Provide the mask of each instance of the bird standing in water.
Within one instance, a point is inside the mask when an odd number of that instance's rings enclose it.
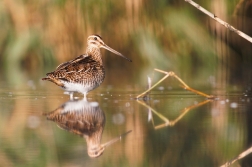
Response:
[[[105,75],[105,71],[102,60],[101,56],[100,47],[108,50],[115,54],[120,56],[126,59],[131,62],[131,60],[124,56],[120,53],[111,48],[104,43],[102,39],[99,35],[92,35],[87,38],[87,46],[86,53],[77,57],[74,59],[67,62],[61,64],[57,67],[55,71],[46,74],[46,77],[41,80],[47,80],[52,82],[59,86],[65,90],[70,93],[70,99],[73,99],[73,93],[78,92],[83,93],[86,100],[86,94],[90,91],[96,88],[104,81]]]
[[[87,144],[87,151],[89,156],[94,158],[95,157],[99,157],[104,151],[107,147],[116,142],[121,140],[121,138],[130,133],[133,130],[130,130],[123,134],[110,140],[109,142],[101,143],[102,136],[105,125],[106,119],[104,113],[97,102],[89,102],[85,100],[71,100],[65,103],[53,111],[48,113],[43,113],[43,115],[47,117],[47,119],[52,121],[56,123],[58,127],[68,131],[74,134],[76,134],[82,137],[86,140]]]

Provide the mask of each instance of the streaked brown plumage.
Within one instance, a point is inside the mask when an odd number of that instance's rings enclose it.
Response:
[[[54,121],[59,127],[70,132],[78,135],[86,139],[88,150],[88,155],[91,157],[97,157],[101,155],[104,151],[106,147],[119,140],[122,136],[117,137],[101,145],[101,140],[103,131],[105,124],[105,115],[99,106],[98,102],[89,102],[85,100],[72,100],[65,103],[55,110],[48,113],[44,113],[48,120]],[[132,131],[129,131],[122,135],[125,135],[127,134]]]
[[[55,110],[49,113],[45,113],[44,115],[46,116],[48,120],[54,121],[59,127],[70,132],[78,135],[86,139],[87,144],[88,148],[88,155],[91,157],[97,157],[101,155],[103,153],[104,149],[100,143],[102,135],[103,130],[105,125],[105,117],[104,113],[100,108],[98,103],[96,102],[88,102],[84,100],[79,100],[75,101],[69,101],[65,103],[61,106]]]
[[[81,55],[70,61],[61,64],[57,67],[55,71],[45,74],[48,76],[41,80],[47,80],[52,82],[69,92],[70,92],[70,98],[72,99],[73,92],[78,92],[83,93],[85,98],[88,92],[98,87],[103,81],[105,77],[105,71],[102,60],[101,55],[100,48],[104,48],[130,61],[132,61],[120,53],[107,46],[102,40],[102,38],[98,35],[90,35],[87,40],[87,45],[86,54]]]

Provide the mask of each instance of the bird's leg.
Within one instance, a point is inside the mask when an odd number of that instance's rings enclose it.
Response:
[[[69,92],[70,98],[70,100],[73,100],[73,96],[74,92]]]
[[[87,92],[82,93],[84,94],[84,101],[87,101],[87,96],[86,98]]]

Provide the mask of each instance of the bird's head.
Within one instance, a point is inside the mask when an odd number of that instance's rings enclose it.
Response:
[[[87,40],[88,47],[101,48],[103,48],[117,55],[122,57],[131,62],[133,61],[131,60],[115,50],[106,45],[103,41],[101,37],[102,36],[96,35],[92,35],[88,37]]]

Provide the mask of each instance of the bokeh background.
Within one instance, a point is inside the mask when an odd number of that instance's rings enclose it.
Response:
[[[251,83],[251,43],[231,32],[189,4],[183,1],[163,0],[158,1],[130,0],[118,2],[113,0],[99,1],[87,0],[83,1],[79,0],[72,1],[60,0],[49,1],[45,0],[40,2],[29,0],[3,0],[0,5],[0,18],[1,22],[0,33],[0,46],[1,78],[11,84],[21,85],[27,80],[31,79],[35,82],[49,71],[54,70],[57,65],[73,58],[85,52],[87,37],[92,34],[100,34],[107,44],[133,60],[133,63],[129,63],[106,51],[102,51],[107,73],[105,84],[119,85],[118,82],[133,85],[141,85],[146,82],[146,75],[152,75],[153,68],[158,68],[168,71],[174,71],[185,80],[192,80],[192,84],[202,84],[211,83],[224,89],[229,83],[241,85]],[[233,1],[198,1],[199,4],[219,17],[245,33],[251,36],[251,1],[247,0],[241,1],[235,0]]]
[[[57,98],[45,99],[41,102],[34,101],[32,97],[43,96],[55,90],[62,94],[61,89],[50,83],[40,81],[45,74],[53,70],[61,63],[67,61],[85,53],[87,37],[92,34],[99,34],[106,44],[131,59],[131,63],[107,51],[102,50],[106,73],[106,77],[104,83],[90,94],[113,89],[127,93],[138,93],[146,89],[148,75],[155,82],[163,76],[152,69],[157,68],[167,71],[173,71],[191,86],[216,95],[227,95],[231,92],[246,92],[247,95],[251,95],[252,83],[252,44],[213,20],[183,0],[126,0],[122,1],[114,0],[43,0],[39,1],[31,0],[1,0],[0,5],[0,87],[2,99],[1,137],[3,141],[1,148],[0,157],[2,161],[9,166],[30,166],[74,166],[81,158],[74,159],[70,164],[67,160],[74,156],[64,146],[68,138],[64,132],[55,132],[56,140],[60,142],[56,145],[53,139],[48,138],[53,130],[49,132],[42,128],[27,131],[27,120],[38,118],[29,116],[40,112],[51,111],[64,102]],[[252,0],[198,0],[196,2],[217,16],[252,37]],[[245,141],[245,145],[238,144],[226,151],[225,158],[226,160],[251,144],[252,134],[250,130],[252,119],[250,112],[233,120],[238,127],[246,127],[241,133],[247,133],[240,140]],[[158,156],[157,161],[149,162],[144,160],[145,156],[141,154],[134,154],[130,156],[130,151],[127,151],[133,166],[149,164],[160,166],[159,161],[162,157]],[[201,166],[225,163],[218,159],[219,155],[214,150],[206,161],[202,160]],[[137,120],[133,121],[139,132],[143,131],[150,136],[154,133],[148,131],[144,125],[140,125],[143,119],[137,114]],[[223,115],[217,122],[216,128],[220,134],[224,131],[222,121],[227,119],[227,115]],[[179,166],[180,159],[175,156],[169,162]],[[100,164],[120,164],[119,160],[104,161]],[[146,152],[151,151],[154,146],[144,150],[142,145],[138,143],[137,148]],[[246,119],[245,125],[235,122],[239,119]],[[129,165],[127,159],[123,159],[121,154],[121,163]],[[104,105],[104,109],[115,110],[112,106]],[[120,132],[118,132],[110,136],[105,135],[105,139],[111,138]],[[223,140],[223,147],[228,149],[228,144]],[[71,138],[71,141],[83,142],[79,139]],[[82,152],[77,148],[71,146],[77,153]],[[137,110],[139,106],[135,104],[133,111]],[[212,108],[220,109],[220,105],[216,105]],[[234,154],[229,153],[230,150],[237,150]],[[249,110],[250,106],[245,106],[245,111]],[[161,133],[156,136],[167,137]],[[171,81],[164,81],[164,86]],[[114,127],[108,122],[107,127]],[[40,147],[40,151],[32,149]],[[7,95],[10,99],[4,100]],[[121,103],[124,107],[125,100]],[[171,153],[166,153],[172,158]],[[21,130],[15,130],[18,126]],[[179,131],[184,127],[178,127]],[[199,129],[193,129],[195,133]],[[204,138],[209,139],[207,134]],[[26,152],[25,148],[31,149]],[[28,154],[22,155],[24,151]],[[195,165],[196,161],[190,163]]]

